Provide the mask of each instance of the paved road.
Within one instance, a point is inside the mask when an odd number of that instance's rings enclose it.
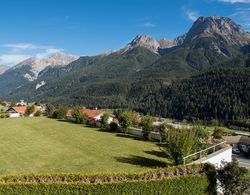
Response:
[[[250,159],[248,158],[243,157],[245,156],[233,154],[234,158],[235,156],[239,162],[239,165],[243,167],[247,167],[245,168],[250,169]]]

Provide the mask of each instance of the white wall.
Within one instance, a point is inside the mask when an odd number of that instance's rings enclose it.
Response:
[[[20,114],[18,113],[10,113],[10,118],[13,118],[20,117]]]
[[[206,157],[200,159],[194,162],[195,163],[210,163],[214,165],[214,166],[218,168],[222,166],[223,166],[223,162],[231,162],[232,160],[232,147],[230,146],[225,148],[224,148],[216,152],[211,154]]]

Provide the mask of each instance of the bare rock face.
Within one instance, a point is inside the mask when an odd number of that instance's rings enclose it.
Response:
[[[161,50],[162,49],[169,48],[176,46],[176,44],[174,40],[162,39],[158,41],[160,45]]]
[[[25,66],[30,68],[30,70],[22,76],[25,78],[30,81],[33,81],[37,79],[39,73],[47,67],[49,66],[53,67],[58,66],[65,66],[74,61],[78,59],[79,57],[68,54],[62,52],[58,52],[50,56],[42,58],[33,57],[23,61],[12,68],[10,69],[12,70],[16,70],[21,68]]]
[[[137,47],[139,46],[147,48],[152,51],[156,53],[158,52],[158,48],[160,48],[160,46],[159,42],[155,39],[147,35],[143,34],[144,35],[138,35],[126,46],[129,47]]]
[[[0,75],[4,73],[4,72],[8,70],[8,67],[4,65],[0,65]]]
[[[230,18],[224,17],[210,16],[212,17],[201,17],[197,19],[197,20],[193,25],[187,34],[187,35],[184,42],[188,42],[192,41],[197,38],[202,37],[214,37],[218,38],[222,41],[229,45],[237,45],[241,46],[244,45],[249,44],[249,34],[246,32],[244,30],[241,26],[232,21]]]

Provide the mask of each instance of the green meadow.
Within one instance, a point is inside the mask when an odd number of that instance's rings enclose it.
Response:
[[[0,174],[39,173],[83,173],[87,174],[102,173],[127,172],[135,172],[140,171],[154,167],[158,167],[165,166],[165,158],[161,157],[161,152],[155,143],[137,140],[127,135],[107,132],[94,128],[84,127],[83,125],[75,124],[63,121],[59,121],[42,117],[36,118],[23,118],[1,119],[0,122]]]

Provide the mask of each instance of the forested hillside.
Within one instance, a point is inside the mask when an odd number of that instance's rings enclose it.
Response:
[[[190,120],[195,119],[201,119],[207,121],[214,119],[217,119],[224,122],[233,124],[240,121],[250,119],[250,70],[246,68],[242,69],[218,69],[196,76],[176,82],[168,86],[151,85],[151,90],[159,88],[157,90],[143,95],[143,91],[147,91],[149,87],[137,89],[139,88],[132,89],[131,94],[135,94],[132,105],[136,105],[137,109],[142,112],[151,114],[179,119],[181,120],[186,119]]]

